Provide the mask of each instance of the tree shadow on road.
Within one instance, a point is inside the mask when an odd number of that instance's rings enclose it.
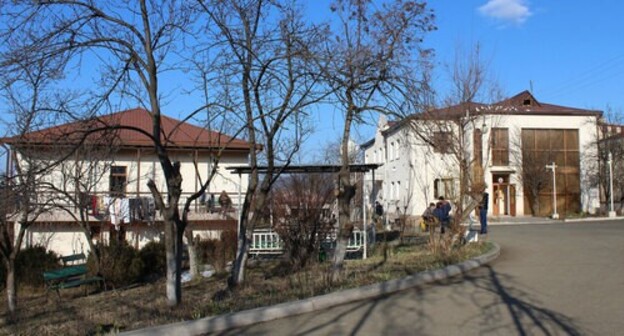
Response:
[[[528,291],[520,289],[521,285],[514,281],[512,276],[498,273],[492,266],[484,265],[479,275],[467,274],[460,278],[463,281],[467,281],[476,287],[471,296],[471,302],[481,309],[481,315],[469,317],[472,319],[478,319],[482,325],[481,334],[508,332],[513,332],[518,335],[531,335],[535,334],[552,335],[580,335],[587,334],[569,317],[556,311],[544,307],[538,299]],[[511,325],[505,323],[505,313],[512,320]],[[495,294],[493,300],[486,297],[487,293]]]

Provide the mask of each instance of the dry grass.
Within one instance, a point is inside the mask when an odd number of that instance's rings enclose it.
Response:
[[[61,291],[62,300],[57,300],[55,293],[50,293],[47,298],[43,291],[21,290],[19,297],[19,309],[16,319],[10,324],[5,308],[6,303],[3,295],[0,328],[0,334],[29,335],[96,335],[112,331],[129,330],[155,325],[176,322],[279,303],[406,276],[420,271],[433,269],[479,255],[491,247],[487,244],[473,244],[449,254],[436,256],[429,253],[426,242],[422,241],[416,244],[389,247],[385,254],[380,243],[368,260],[350,260],[347,264],[342,282],[330,284],[328,273],[329,263],[314,265],[295,274],[288,274],[289,268],[276,260],[252,263],[248,268],[246,280],[247,285],[243,286],[235,293],[226,297],[218,302],[213,299],[214,295],[225,288],[225,273],[183,285],[183,304],[179,307],[171,308],[166,305],[164,284],[162,280],[152,284],[144,284],[131,288],[113,290],[84,296],[84,288]]]

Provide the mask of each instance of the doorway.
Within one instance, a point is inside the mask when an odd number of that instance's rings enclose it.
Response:
[[[515,184],[509,184],[509,175],[494,175],[493,188],[493,215],[498,216],[516,216],[516,191]]]

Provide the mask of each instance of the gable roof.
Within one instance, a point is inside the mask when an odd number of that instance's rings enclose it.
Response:
[[[97,143],[99,134],[103,132],[111,132],[111,128],[115,130],[115,142],[122,147],[153,147],[154,143],[150,137],[140,132],[151,134],[153,126],[151,113],[140,107],[82,121],[78,121],[52,127],[18,136],[0,139],[1,143],[13,144],[46,145],[56,144],[67,145],[75,144],[81,141]],[[191,149],[212,149],[249,150],[249,143],[243,140],[238,139],[163,115],[161,115],[161,139],[164,146]],[[92,132],[96,129],[100,129],[101,131]]]
[[[424,113],[424,115],[434,118],[444,119],[447,118],[451,119],[465,115],[467,110],[472,114],[487,114],[528,115],[559,116],[564,115],[575,116],[598,116],[602,115],[602,111],[576,108],[539,102],[529,91],[525,90],[511,97],[492,104],[486,104],[474,102],[468,102],[448,107],[432,110]],[[413,116],[423,115],[417,114]]]
[[[492,104],[486,104],[475,102],[466,102],[446,107],[435,109],[413,114],[397,121],[389,121],[386,128],[381,133],[385,135],[400,129],[411,120],[450,120],[461,117],[466,115],[467,111],[472,115],[532,115],[555,116],[594,116],[598,117],[602,116],[602,111],[576,108],[539,102],[528,90],[525,90],[511,97]],[[374,138],[361,145],[366,148],[371,147],[374,143]]]

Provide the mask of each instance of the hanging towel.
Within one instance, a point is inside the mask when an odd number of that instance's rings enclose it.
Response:
[[[127,198],[121,198],[119,201],[119,210],[120,222],[123,223],[130,223],[130,214],[129,199]]]

